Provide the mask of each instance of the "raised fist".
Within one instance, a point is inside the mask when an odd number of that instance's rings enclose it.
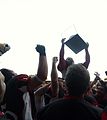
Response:
[[[53,57],[52,61],[53,59],[53,63],[57,63],[58,59],[58,57]]]
[[[36,49],[36,51],[42,55],[45,55],[45,46],[41,45],[38,44],[35,49]]]

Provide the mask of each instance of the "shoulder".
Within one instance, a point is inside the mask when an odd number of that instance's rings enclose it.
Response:
[[[83,104],[87,107],[87,111],[88,110],[92,113],[97,116],[101,116],[101,114],[103,111],[103,109],[99,107],[95,106],[90,103],[85,101]]]
[[[64,100],[63,99],[59,99],[57,100],[56,100],[48,104],[42,108],[37,112],[37,117],[42,117],[43,114],[51,113],[51,111],[56,111],[56,109],[60,107],[58,106],[63,103]]]

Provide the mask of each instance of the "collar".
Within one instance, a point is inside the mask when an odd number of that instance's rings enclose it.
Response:
[[[64,99],[68,99],[75,100],[83,99],[83,96],[76,96],[66,95],[65,94]]]

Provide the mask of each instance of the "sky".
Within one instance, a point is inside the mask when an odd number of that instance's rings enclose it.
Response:
[[[19,74],[21,73],[32,74],[36,74],[38,65],[38,60],[39,56],[35,49],[36,45],[39,44],[45,45],[46,49],[48,64],[49,68],[48,79],[50,79],[50,75],[52,62],[52,57],[59,56],[59,52],[61,45],[61,39],[64,38],[68,39],[72,35],[78,33],[84,40],[84,41],[89,43],[89,50],[91,61],[88,69],[91,76],[91,80],[95,79],[94,78],[94,72],[99,72],[102,79],[106,77],[105,72],[107,69],[107,58],[106,53],[107,49],[106,45],[107,37],[107,13],[106,15],[107,7],[107,0],[0,0],[0,43],[7,43],[12,47],[9,51],[0,57],[0,64],[1,68],[5,67],[13,70]],[[75,63],[79,63],[84,62],[85,58],[85,54],[84,50],[77,54],[73,53],[66,45],[65,48],[65,57],[72,57],[75,61]],[[62,75],[58,72],[59,76]]]

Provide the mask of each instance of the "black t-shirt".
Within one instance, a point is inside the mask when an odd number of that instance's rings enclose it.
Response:
[[[47,105],[43,108],[37,113],[37,120],[100,120],[101,118],[102,109],[96,107],[92,105],[84,100],[79,100],[63,99],[59,99],[61,100],[54,101],[54,102]]]

